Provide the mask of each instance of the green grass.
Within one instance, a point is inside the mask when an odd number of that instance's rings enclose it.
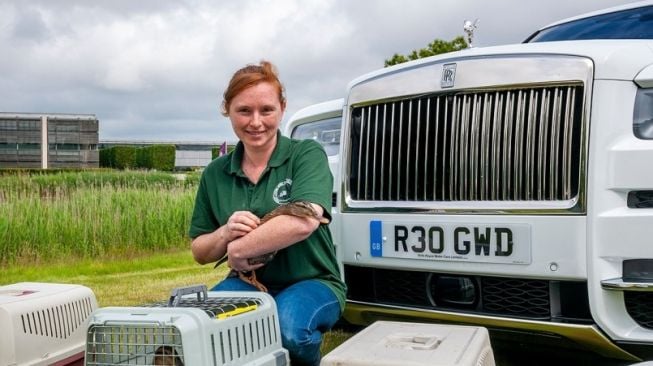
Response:
[[[225,269],[212,270],[209,266],[201,266],[195,263],[189,250],[173,252],[156,254],[128,259],[107,258],[87,259],[51,264],[11,266],[2,270],[1,284],[6,284],[20,282],[40,282],[80,284],[89,287],[94,291],[100,306],[132,306],[160,300],[167,298],[172,288],[200,283],[209,284],[216,282],[225,275]]]
[[[0,175],[0,266],[17,263],[55,261],[59,258],[87,258],[107,255],[128,257],[134,253],[141,253],[186,248],[189,240],[187,234],[195,196],[196,186],[167,173],[128,172],[124,173],[102,172],[87,172],[73,173],[65,172],[60,174],[40,175],[36,174]]]
[[[196,186],[199,180],[199,172],[184,172],[185,179],[179,179],[179,175],[174,175],[168,172],[146,171],[92,170],[70,171],[44,170],[16,171],[6,171],[0,170],[0,192],[6,191],[21,192],[29,194],[35,193],[46,194],[50,191],[67,191],[78,188],[110,186],[128,188],[165,188],[181,186]]]

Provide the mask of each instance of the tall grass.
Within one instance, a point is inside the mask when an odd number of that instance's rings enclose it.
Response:
[[[43,194],[55,191],[68,191],[80,188],[109,186],[118,187],[143,188],[167,188],[179,186],[195,186],[199,179],[199,174],[194,172],[184,174],[186,179],[180,180],[178,176],[166,172],[97,170],[91,171],[26,171],[14,170],[11,175],[6,171],[0,170],[0,192],[13,192],[32,193],[39,192]]]
[[[68,258],[86,258],[106,255],[110,256],[127,257],[140,253],[188,248],[187,232],[195,193],[195,180],[181,180],[168,173],[118,172],[64,172],[60,174],[20,174],[0,176],[0,266],[22,262],[57,261]]]

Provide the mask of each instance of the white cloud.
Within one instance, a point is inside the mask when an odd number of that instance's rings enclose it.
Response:
[[[228,122],[219,113],[222,92],[233,72],[246,64],[268,59],[276,64],[286,87],[289,104],[286,116],[307,105],[342,96],[349,81],[359,75],[383,66],[383,61],[396,53],[406,54],[437,38],[449,40],[461,34],[464,19],[480,18],[475,44],[492,45],[521,41],[534,30],[552,21],[587,11],[627,2],[623,0],[597,0],[586,2],[555,0],[544,2],[512,0],[483,1],[479,0],[416,0],[400,2],[395,0],[325,1],[273,0],[216,1],[102,0],[0,1],[0,101],[0,111],[94,113],[100,118],[101,139],[131,139],[166,140],[177,139],[214,140],[235,139]]]

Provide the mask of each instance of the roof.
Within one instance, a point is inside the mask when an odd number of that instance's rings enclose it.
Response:
[[[653,0],[646,0],[642,1],[638,1],[622,5],[606,8],[595,11],[585,13],[557,21],[540,28],[538,29],[541,30],[554,26],[576,20],[609,13],[641,7],[645,6],[649,6],[653,5]]]
[[[282,129],[285,135],[289,135],[291,126],[295,126],[304,123],[322,119],[338,117],[342,116],[342,111],[344,103],[344,97],[307,106],[297,111],[287,120]]]
[[[50,119],[54,120],[58,119],[63,120],[89,120],[96,121],[97,117],[93,114],[75,114],[53,113],[32,113],[10,112],[0,112],[0,119],[26,119],[30,120],[39,119],[44,116]]]

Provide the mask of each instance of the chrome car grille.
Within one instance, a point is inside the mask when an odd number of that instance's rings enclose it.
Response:
[[[354,106],[349,124],[351,149],[349,154],[348,191],[352,201],[422,201],[567,201],[579,196],[583,137],[583,86],[579,83],[496,90],[469,90],[424,95],[363,106]]]

